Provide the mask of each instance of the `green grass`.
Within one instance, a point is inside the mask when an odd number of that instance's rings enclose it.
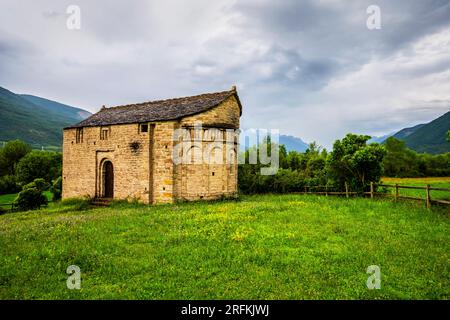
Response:
[[[268,299],[450,299],[450,225],[444,211],[436,209],[429,211],[418,205],[380,200],[294,195],[244,196],[241,201],[150,206],[116,203],[112,207],[89,209],[84,202],[77,201],[55,204],[44,210],[0,215],[0,299]],[[81,290],[69,290],[66,286],[66,268],[73,264],[81,267],[82,277]],[[381,290],[369,290],[366,286],[367,277],[366,270],[369,265],[377,265],[381,267],[382,285]]]
[[[8,204],[12,203],[15,199],[17,195],[18,194],[6,194],[4,195],[0,195],[0,205],[4,204]]]
[[[450,177],[438,177],[416,178],[382,178],[383,183],[392,185],[397,183],[402,186],[423,186],[425,187],[428,183],[431,187],[440,188],[450,188]],[[426,198],[426,190],[406,189],[399,189],[399,194],[401,195],[421,198],[424,199]],[[450,200],[450,191],[437,191],[431,190],[430,195],[431,199],[435,199]],[[388,188],[389,192],[393,194],[395,193],[395,188]]]

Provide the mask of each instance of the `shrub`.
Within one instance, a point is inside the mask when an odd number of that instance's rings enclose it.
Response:
[[[14,206],[21,210],[39,209],[42,205],[46,205],[48,202],[47,197],[43,194],[46,184],[44,179],[40,178],[24,186],[22,190],[18,195],[14,201]]]
[[[61,176],[54,180],[52,185],[50,188],[50,190],[53,194],[53,201],[56,201],[61,199],[62,191],[62,181]]]

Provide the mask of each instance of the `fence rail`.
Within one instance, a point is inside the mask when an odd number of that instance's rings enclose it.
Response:
[[[0,207],[8,207],[9,205],[11,211],[12,210],[14,209],[14,203],[0,203]]]
[[[0,208],[3,207],[10,207],[10,211],[13,211],[18,208],[16,207],[15,203],[0,203]],[[49,205],[41,205],[41,207],[46,207]],[[53,201],[49,201],[49,203],[51,202]]]
[[[409,200],[424,201],[426,208],[430,208],[432,204],[446,205],[450,205],[450,188],[431,187],[429,184],[425,186],[410,186],[395,184],[378,184],[371,182],[370,185],[370,191],[360,192],[350,191],[347,182],[345,185],[345,191],[333,191],[329,190],[329,186],[304,186],[304,192],[294,192],[297,194],[303,194],[332,195],[340,195],[348,197],[356,195],[361,195],[370,196],[370,198],[381,197],[390,197],[396,200],[403,199]],[[407,195],[400,195],[400,189],[420,190],[424,191],[424,198]],[[431,199],[431,191],[438,191],[449,192],[449,200],[439,199]],[[393,193],[381,192],[376,191],[378,187],[388,188],[392,188],[394,192]],[[312,191],[314,190],[322,190],[320,191]]]

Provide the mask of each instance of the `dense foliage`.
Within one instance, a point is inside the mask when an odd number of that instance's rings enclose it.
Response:
[[[62,195],[62,180],[60,175],[56,180],[54,180],[52,185],[50,188],[51,193],[52,191],[53,197],[53,201],[58,200],[60,200]]]
[[[319,147],[314,143],[310,144],[305,153],[293,151],[287,152],[283,145],[276,148],[279,152],[279,162],[280,168],[275,175],[265,176],[260,174],[260,168],[265,166],[260,164],[249,164],[249,155],[253,150],[259,152],[261,146],[246,150],[242,155],[245,159],[245,164],[240,165],[239,172],[239,188],[241,192],[247,194],[272,192],[277,193],[304,191],[304,187],[326,186],[330,190],[336,190],[341,191],[345,190],[345,183],[353,191],[366,191],[370,182],[378,182],[382,176],[393,177],[441,177],[450,176],[450,153],[440,154],[435,155],[426,153],[418,153],[408,148],[404,142],[393,137],[388,138],[383,144],[372,143],[368,144],[369,136],[349,134],[341,140],[336,140],[333,146],[333,150],[329,152]]]
[[[390,177],[415,177],[438,176],[450,176],[450,153],[434,155],[423,153],[418,153],[406,147],[405,142],[404,142],[391,137],[384,142],[386,148],[387,154],[383,161],[384,171],[384,175]]]
[[[0,176],[9,175],[14,175],[16,167],[21,158],[28,154],[31,150],[30,146],[20,140],[14,140],[6,143],[3,148],[0,149]]]
[[[21,210],[26,210],[37,209],[44,205],[48,203],[47,197],[42,193],[46,188],[46,183],[44,179],[40,178],[34,180],[34,181],[30,183],[25,185],[22,190],[14,201],[14,206]]]
[[[62,162],[62,157],[61,153],[55,152],[32,150],[29,145],[19,140],[14,140],[6,143],[0,150],[0,194],[6,194],[15,193],[21,190],[23,186],[39,178],[43,178],[47,185],[51,185],[61,174]]]
[[[376,143],[366,144],[371,136],[363,135],[348,134],[344,139],[336,141],[333,146],[333,150],[327,160],[327,170],[329,179],[332,185],[343,191],[346,183],[352,191],[362,191],[366,190],[371,182],[379,182],[383,171],[382,164],[383,159],[386,154],[384,146]]]
[[[301,153],[294,151],[287,152],[283,145],[277,147],[279,154],[279,162],[280,168],[275,175],[264,176],[260,174],[261,164],[249,164],[249,156],[253,149],[246,150],[243,156],[246,161],[239,167],[239,185],[240,191],[247,194],[256,193],[272,192],[279,193],[301,191],[306,187],[326,186],[330,189],[343,190],[346,182],[352,190],[364,190],[371,181],[378,182],[382,173],[382,160],[385,154],[385,148],[378,144],[366,144],[370,137],[360,135],[348,134],[344,139],[336,141],[332,152],[328,153],[325,149],[318,147],[316,143],[311,143],[305,153]],[[259,152],[261,146],[256,150]]]
[[[275,175],[261,175],[261,168],[266,166],[260,163],[260,161],[256,164],[250,164],[250,154],[255,151],[259,155],[262,146],[253,147],[245,151],[242,157],[245,157],[245,163],[239,166],[239,186],[240,192],[248,194],[269,192],[280,193],[300,191],[307,185],[314,185],[326,183],[325,170],[325,165],[327,154],[326,150],[321,151],[315,143],[311,143],[305,153],[301,153],[294,151],[287,152],[284,145],[279,146],[276,144],[275,149],[279,154],[279,169]],[[266,150],[271,150],[271,142],[264,142],[268,145]]]
[[[33,150],[21,159],[18,164],[16,170],[16,175],[19,183],[24,184],[28,183],[32,181],[37,178],[43,178],[47,183],[51,183],[55,179],[61,175],[62,157],[61,153],[55,152],[45,151],[41,151]]]

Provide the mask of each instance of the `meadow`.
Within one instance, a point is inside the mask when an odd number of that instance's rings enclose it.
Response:
[[[382,177],[382,183],[391,185],[398,184],[402,186],[420,186],[424,187],[428,185],[428,183],[431,187],[440,188],[450,188],[450,177],[433,177],[411,178],[400,178]],[[400,189],[400,195],[415,197],[425,199],[426,195],[425,190],[405,189]],[[450,191],[446,191],[432,190],[430,194],[431,199],[435,199],[450,200]],[[389,188],[388,191],[393,194],[396,190],[393,188]]]
[[[0,299],[450,299],[450,227],[446,208],[433,207],[430,211],[415,202],[394,202],[389,199],[376,200],[305,195],[257,195],[242,197],[235,201],[200,202],[153,206],[116,202],[107,208],[92,208],[86,202],[72,201],[51,204],[48,208],[37,211],[9,213],[0,216]],[[81,290],[69,290],[66,286],[68,265],[78,265],[81,270]],[[378,265],[381,270],[381,290],[368,290],[366,283],[369,276],[366,271],[369,265]]]

